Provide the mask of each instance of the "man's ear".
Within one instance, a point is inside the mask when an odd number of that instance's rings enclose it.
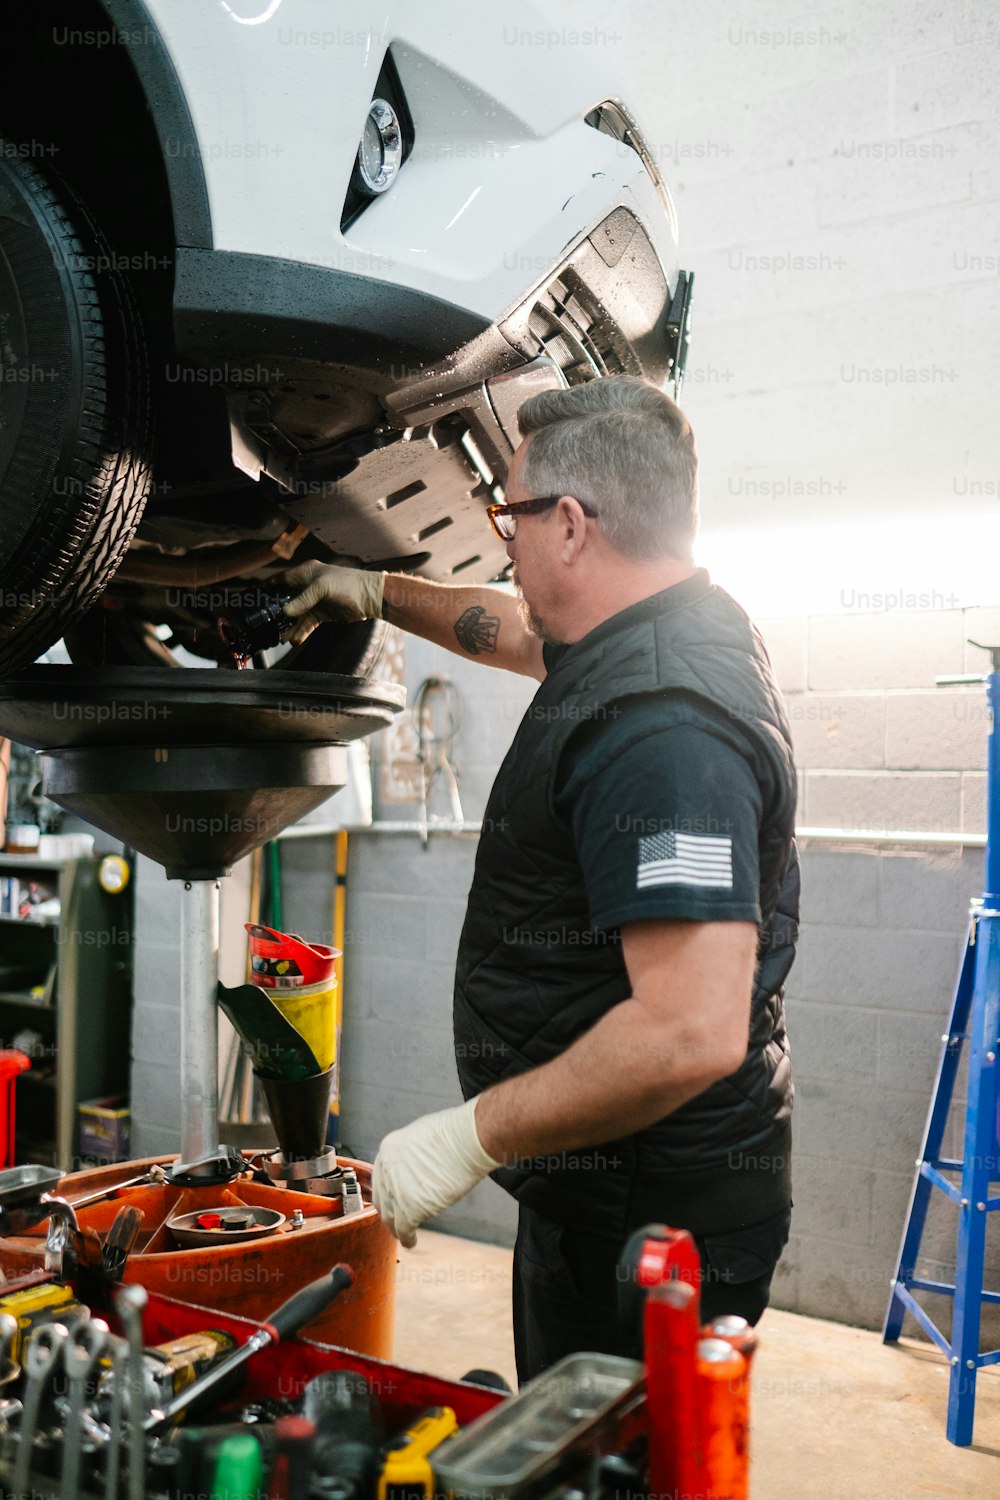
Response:
[[[559,523],[563,529],[564,540],[562,550],[564,563],[574,563],[582,551],[586,540],[586,518],[578,502],[574,497],[564,496],[560,498],[557,513]]]

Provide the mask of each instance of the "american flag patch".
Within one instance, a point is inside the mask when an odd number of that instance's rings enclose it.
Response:
[[[668,885],[683,885],[732,889],[732,838],[664,832],[638,839],[637,889]]]

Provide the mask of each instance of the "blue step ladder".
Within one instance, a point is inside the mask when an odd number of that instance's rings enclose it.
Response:
[[[897,1342],[907,1312],[946,1355],[951,1365],[946,1430],[948,1441],[963,1447],[972,1442],[977,1371],[1000,1360],[1000,1350],[979,1351],[982,1304],[1000,1304],[1000,1292],[983,1290],[987,1214],[1000,1209],[1000,1196],[989,1197],[990,1184],[1000,1181],[1000,1129],[998,1080],[1000,1049],[1000,647],[983,647],[990,652],[992,669],[987,676],[938,677],[937,684],[985,682],[990,714],[987,775],[987,830],[984,896],[972,903],[968,935],[942,1049],[883,1332],[884,1343]],[[955,1281],[951,1284],[918,1277],[916,1266],[933,1189],[939,1190],[956,1206],[958,1216]],[[968,1043],[968,1085],[962,1160],[940,1156],[963,1046]],[[915,1297],[917,1291],[953,1297],[951,1336],[947,1339]],[[945,1174],[960,1175],[960,1184]]]

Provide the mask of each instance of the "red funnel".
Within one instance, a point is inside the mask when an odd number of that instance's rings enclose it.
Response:
[[[306,943],[296,935],[283,933],[260,924],[246,923],[245,927],[250,939],[252,978],[254,983],[265,988],[297,987],[326,982],[333,976],[336,959],[340,956],[340,950],[327,945]]]

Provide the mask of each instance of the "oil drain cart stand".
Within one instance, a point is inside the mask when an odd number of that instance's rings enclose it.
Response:
[[[13,739],[40,751],[46,792],[55,802],[163,866],[168,879],[181,881],[180,1020],[181,1163],[191,1163],[219,1151],[217,1003],[219,928],[219,882],[236,861],[335,794],[347,781],[346,744],[385,727],[403,707],[406,691],[398,684],[310,672],[141,667],[87,667],[46,665],[33,667],[0,684],[0,728]]]
[[[992,670],[987,674],[936,678],[939,685],[985,681],[989,711],[987,782],[987,829],[984,896],[972,902],[968,935],[942,1049],[883,1332],[884,1343],[897,1342],[905,1314],[909,1313],[951,1361],[946,1433],[952,1443],[964,1447],[972,1442],[977,1373],[981,1367],[1000,1362],[1000,1349],[979,1352],[982,1303],[1000,1304],[1000,1292],[983,1290],[987,1215],[1000,1208],[1000,1196],[990,1197],[990,1185],[1000,1180],[1000,1143],[998,1139],[1000,1083],[1000,647],[982,647],[990,652]],[[915,1272],[933,1189],[941,1191],[958,1209],[955,1283],[926,1280]],[[968,1080],[962,1160],[949,1159],[940,1155],[964,1042],[968,1044]],[[953,1297],[951,1338],[946,1338],[913,1294],[922,1291]],[[960,1186],[946,1174],[960,1174]]]

